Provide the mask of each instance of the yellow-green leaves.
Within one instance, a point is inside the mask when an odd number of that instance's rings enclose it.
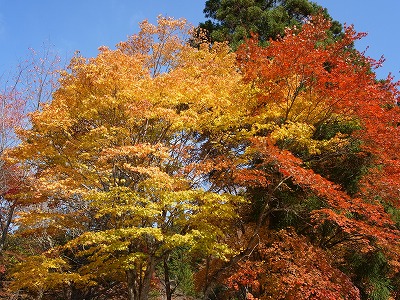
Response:
[[[28,257],[23,262],[16,265],[12,277],[14,281],[12,282],[11,289],[16,290],[20,289],[22,287],[34,293],[40,294],[47,290],[57,288],[64,285],[68,286],[69,284],[73,283],[77,286],[84,286],[89,287],[95,283],[91,280],[90,274],[82,275],[71,272],[68,262],[64,258],[56,257],[51,257],[51,254],[46,254]]]
[[[310,124],[299,122],[292,122],[290,121],[280,126],[271,126],[272,129],[270,135],[271,139],[283,147],[289,149],[295,153],[306,153],[312,155],[317,155],[324,151],[335,151],[347,145],[348,141],[346,140],[347,136],[339,132],[333,137],[327,140],[318,140],[314,138],[314,135],[316,130],[314,126]]]

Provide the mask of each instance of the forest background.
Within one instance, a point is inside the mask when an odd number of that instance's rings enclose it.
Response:
[[[1,251],[2,297],[20,299],[122,299],[143,300],[166,296],[169,300],[177,296],[211,299],[390,299],[399,298],[399,172],[398,143],[399,131],[398,84],[392,76],[381,76],[383,59],[373,60],[358,50],[365,35],[335,20],[317,4],[306,1],[210,1],[205,2],[205,16],[210,19],[194,30],[185,20],[158,16],[154,24],[144,20],[137,31],[112,47],[101,46],[91,59],[76,50],[69,63],[59,56],[61,50],[48,44],[30,52],[15,68],[3,73],[1,141]],[[1,39],[9,35],[7,18],[3,17]],[[122,12],[124,7],[114,1],[113,12]],[[97,36],[102,37],[109,27],[100,27]]]

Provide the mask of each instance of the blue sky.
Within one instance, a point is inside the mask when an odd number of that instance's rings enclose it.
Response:
[[[70,57],[75,50],[79,50],[83,56],[88,57],[95,56],[99,46],[104,45],[112,47],[120,41],[125,40],[127,36],[138,31],[138,23],[144,19],[155,21],[157,15],[162,14],[178,18],[184,17],[195,25],[204,20],[203,11],[205,0],[71,0],[0,0],[0,75],[10,71],[29,54],[29,48],[39,49],[45,43],[53,46],[59,53],[61,57]],[[343,23],[354,24],[357,31],[363,31],[370,35],[357,45],[358,50],[364,50],[369,46],[366,54],[378,60],[382,54],[386,59],[384,66],[377,73],[379,78],[384,78],[390,71],[400,80],[400,34],[397,15],[400,10],[400,1],[394,0],[380,0],[378,6],[376,0],[316,0],[322,6],[327,7],[329,12],[334,18]]]
[[[365,32],[369,35],[356,44],[357,49],[361,51],[368,49],[365,54],[377,60],[383,55],[386,60],[383,67],[376,71],[378,78],[385,78],[390,71],[396,80],[400,80],[400,25],[399,21],[400,5],[400,1],[396,0],[382,0],[378,1],[374,0],[316,0],[315,2],[322,6],[327,8],[331,16],[342,23],[353,24],[357,32]]]

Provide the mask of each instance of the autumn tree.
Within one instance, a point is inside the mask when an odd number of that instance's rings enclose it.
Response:
[[[357,284],[364,294],[374,295],[384,285],[388,288],[398,275],[398,228],[386,207],[387,203],[395,203],[397,164],[397,144],[393,142],[399,134],[397,123],[399,112],[395,104],[397,100],[396,82],[378,82],[370,68],[380,64],[351,49],[353,42],[364,35],[355,33],[352,27],[346,28],[343,38],[332,43],[329,36],[330,22],[320,17],[315,17],[299,29],[287,29],[284,37],[275,41],[271,40],[267,47],[260,47],[258,38],[254,37],[245,43],[238,52],[238,62],[246,83],[250,84],[252,99],[246,103],[247,117],[242,123],[242,128],[235,137],[241,137],[242,151],[227,163],[220,154],[203,161],[213,171],[209,180],[220,186],[242,187],[250,201],[248,209],[243,205],[243,224],[239,234],[245,239],[237,244],[234,236],[232,245],[241,251],[226,263],[214,261],[203,281],[221,280],[237,264],[248,267],[243,269],[242,274],[252,268],[258,268],[254,278],[269,276],[265,268],[272,268],[263,258],[248,263],[246,259],[264,244],[259,239],[260,232],[267,229],[273,231],[295,227],[298,233],[307,237],[316,247],[334,255],[336,259],[329,262],[332,274],[342,274],[347,282],[355,277],[355,268],[344,268],[352,264],[347,253],[354,251],[360,254],[382,252],[390,266],[384,276],[391,279],[366,286]],[[322,295],[317,296],[318,286],[307,283],[307,294],[303,288],[299,294],[315,295],[313,299],[325,299]],[[338,172],[343,161],[352,169],[352,185],[346,185],[348,173]],[[279,282],[280,288],[274,292],[290,291],[286,285],[288,278],[282,275]],[[334,283],[338,279],[326,280],[328,290],[342,294]],[[266,294],[260,299],[278,299],[289,295]],[[354,288],[346,297],[350,299],[355,299]],[[346,269],[347,273],[338,273],[334,270]],[[264,295],[263,290],[253,296]],[[333,299],[338,296],[333,293],[329,296]]]
[[[1,121],[0,128],[0,197],[1,201],[0,224],[1,235],[0,242],[0,249],[4,248],[7,235],[14,216],[15,209],[21,204],[13,196],[24,183],[26,175],[17,165],[7,163],[3,156],[6,150],[16,146],[19,142],[15,132],[19,128],[23,128],[28,126],[28,124],[26,116],[28,112],[39,109],[41,103],[48,102],[52,91],[56,85],[57,79],[57,69],[60,61],[57,55],[52,51],[50,46],[45,45],[38,51],[31,50],[29,58],[19,64],[14,71],[8,77],[5,73],[0,81],[2,85],[2,90],[0,94],[0,117]]]
[[[20,183],[20,176],[15,166],[8,164],[2,159],[0,159],[0,201],[1,205],[0,222],[1,231],[0,246],[1,251],[4,248],[5,242],[17,203],[12,198],[12,196],[16,191]],[[16,126],[20,126],[23,121],[23,116],[24,104],[18,97],[15,91],[12,90],[3,92],[0,96],[0,115],[1,119],[0,130],[0,157],[2,156],[5,150],[15,145],[15,141],[14,130]]]
[[[15,196],[29,204],[29,209],[20,214],[19,233],[33,235],[47,234],[49,245],[43,254],[30,257],[16,267],[14,274],[14,289],[23,289],[39,298],[62,293],[66,299],[94,298],[120,288],[128,299],[147,299],[156,269],[161,270],[169,300],[173,291],[171,283],[171,258],[182,249],[195,260],[196,282],[204,300],[220,292],[221,297],[272,299],[357,299],[389,294],[399,275],[399,228],[395,218],[398,207],[398,112],[396,82],[378,82],[370,69],[380,64],[352,49],[353,42],[363,36],[347,26],[341,39],[331,40],[331,22],[317,15],[297,28],[286,29],[284,36],[261,47],[257,35],[246,41],[235,54],[227,43],[197,44],[194,49],[187,42],[189,32],[185,21],[159,17],[157,26],[142,21],[140,32],[117,45],[116,51],[101,46],[98,56],[88,60],[77,55],[62,76],[53,101],[31,116],[32,128],[20,132],[21,144],[7,154],[7,162],[21,165],[34,173],[27,189],[19,190]],[[367,259],[373,264],[373,271],[362,273]]]
[[[199,137],[208,132],[219,133],[230,126],[230,121],[239,122],[240,113],[236,106],[246,94],[235,64],[235,56],[226,44],[203,45],[197,50],[185,42],[188,32],[186,21],[159,17],[157,26],[145,21],[141,23],[141,31],[118,45],[115,51],[102,46],[97,57],[87,60],[79,56],[73,58],[67,71],[62,74],[59,89],[54,93],[52,102],[31,115],[32,128],[20,132],[21,145],[8,153],[9,161],[16,162],[35,172],[30,188],[19,193],[20,198],[29,195],[30,210],[20,214],[20,233],[35,235],[47,232],[52,242],[48,250],[40,256],[32,257],[18,265],[13,275],[15,289],[26,289],[41,298],[47,291],[64,290],[66,298],[80,299],[91,297],[116,283],[127,285],[127,298],[134,300],[148,299],[154,268],[177,248],[184,247],[190,252],[225,260],[232,252],[225,239],[231,220],[237,218],[236,208],[244,199],[238,195],[214,191],[205,185],[201,175],[191,167],[200,159]]]

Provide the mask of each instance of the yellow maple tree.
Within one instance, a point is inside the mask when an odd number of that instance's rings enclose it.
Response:
[[[97,57],[87,60],[80,56],[73,57],[68,69],[62,75],[59,89],[54,93],[52,102],[31,116],[32,129],[20,132],[22,144],[8,154],[10,158],[24,163],[26,167],[35,170],[34,185],[26,192],[33,196],[26,199],[31,208],[19,217],[21,229],[34,235],[45,232],[52,238],[63,235],[65,243],[56,243],[37,259],[30,259],[20,264],[14,273],[14,288],[28,288],[39,294],[51,288],[92,286],[104,281],[118,281],[127,283],[129,299],[147,299],[151,281],[156,265],[175,248],[185,246],[190,250],[224,259],[233,252],[223,240],[230,220],[236,216],[236,205],[244,200],[239,196],[210,190],[200,181],[193,180],[194,174],[186,168],[199,160],[199,136],[208,131],[221,132],[228,126],[241,121],[237,105],[243,100],[245,88],[235,66],[235,56],[226,44],[202,45],[198,48],[191,47],[186,39],[189,33],[186,21],[159,17],[157,26],[143,21],[140,33],[119,44],[115,51],[102,46]],[[36,284],[32,286],[28,275],[34,271],[41,273],[35,275]]]

